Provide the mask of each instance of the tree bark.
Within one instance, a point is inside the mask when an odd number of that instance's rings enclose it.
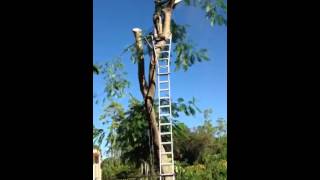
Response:
[[[171,34],[171,20],[172,12],[172,8],[167,8],[169,7],[165,8],[162,10],[164,14],[164,22],[162,35],[164,39],[167,39],[165,40],[169,39],[169,38]]]
[[[138,64],[138,76],[140,88],[141,93],[144,99],[147,93],[147,86],[145,78],[144,58],[143,53],[142,33],[142,30],[138,28],[135,28],[131,31],[133,31],[135,37],[136,47],[136,52]]]
[[[137,28],[134,28],[133,30],[136,42],[136,49],[138,61],[138,76],[140,88],[141,93],[144,99],[146,109],[148,117],[148,122],[151,129],[152,127],[154,145],[155,147],[156,153],[159,154],[159,150],[160,144],[159,139],[157,138],[159,135],[158,126],[154,109],[153,108],[153,103],[155,91],[155,87],[156,71],[155,72],[156,66],[156,60],[154,55],[151,56],[150,64],[149,69],[149,86],[148,88],[145,80],[144,69],[144,58],[143,56],[142,33],[141,29]]]

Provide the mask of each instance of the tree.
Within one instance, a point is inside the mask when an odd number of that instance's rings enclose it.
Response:
[[[148,81],[146,80],[144,63],[143,44],[142,30],[138,28],[134,28],[133,31],[135,39],[136,47],[136,57],[138,64],[138,74],[140,87],[140,91],[143,97],[147,115],[148,122],[154,137],[158,137],[159,133],[156,116],[154,108],[154,98],[156,86],[156,65],[157,61],[156,57],[159,57],[160,52],[165,44],[172,34],[171,30],[174,25],[177,31],[178,29],[178,25],[172,22],[172,14],[174,10],[175,4],[175,0],[171,0],[165,1],[155,0],[155,11],[153,17],[154,30],[152,34],[156,39],[155,47],[155,51],[149,48],[150,63],[149,64],[149,72]],[[183,42],[183,31],[182,34],[175,39],[176,42],[180,40],[176,46],[175,50],[177,53],[177,59],[175,63],[178,68],[182,63],[185,69],[194,63],[196,57],[199,62],[202,59],[208,59],[205,54],[206,50],[202,49],[198,52],[190,53],[192,46],[188,44]],[[217,16],[216,6],[212,5],[211,1],[193,1],[194,5],[198,2],[203,2],[202,7],[206,9],[207,16],[211,18],[211,22],[215,22],[216,19],[222,20],[224,16]],[[153,138],[156,151],[158,155],[160,150],[165,148],[161,146],[158,138]],[[224,9],[223,1],[216,1],[216,4]],[[185,1],[187,5],[190,5],[190,1]],[[168,171],[165,168],[164,171]]]
[[[186,31],[186,26],[177,24],[171,17],[176,5],[177,1],[173,0],[155,0],[155,10],[153,16],[153,31],[145,33],[139,28],[134,28],[133,30],[135,41],[134,46],[130,46],[123,51],[126,52],[130,50],[132,54],[132,58],[137,65],[138,71],[138,76],[140,91],[143,98],[143,103],[145,111],[145,119],[152,137],[155,151],[154,157],[158,158],[159,150],[165,148],[160,145],[158,138],[159,134],[154,95],[155,95],[156,85],[156,68],[157,60],[155,57],[159,57],[159,52],[162,50],[163,46],[172,34],[173,50],[176,57],[174,62],[176,71],[182,69],[186,71],[190,67],[196,62],[200,62],[209,60],[206,49],[196,49],[194,45],[187,40]],[[206,17],[209,19],[212,26],[215,24],[221,25],[226,24],[225,12],[227,8],[223,0],[218,0],[214,1],[210,0],[183,0],[185,6],[194,6],[199,7],[206,12]],[[128,82],[121,78],[121,76],[114,77],[106,77],[110,82],[106,87],[107,94],[110,96],[116,96],[120,97],[123,93],[123,89],[129,86]],[[150,34],[156,39],[155,47],[155,51],[147,45],[150,41]],[[145,57],[150,56],[148,72],[148,75],[145,74]],[[189,112],[185,106],[180,106],[182,110]],[[107,72],[109,75],[113,73]]]

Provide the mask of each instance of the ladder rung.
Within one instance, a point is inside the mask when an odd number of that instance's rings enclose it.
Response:
[[[170,44],[165,44],[162,46],[170,46],[172,44],[168,43]]]
[[[171,152],[161,152],[162,155],[171,154],[173,154],[172,150]]]
[[[168,96],[163,96],[165,97],[161,97],[158,99],[170,99],[170,97]]]
[[[164,73],[158,73],[158,75],[169,75],[170,73],[171,72],[168,72]]]
[[[170,66],[166,65],[164,66],[158,66],[161,68],[166,68]]]
[[[172,144],[172,142],[161,142],[161,144]]]
[[[158,116],[170,116],[170,114],[161,114]]]
[[[169,81],[157,81],[160,83],[169,83]]]
[[[158,60],[168,60],[170,58],[166,57],[167,58],[163,57],[162,58],[158,58]]]
[[[160,108],[166,108],[171,107],[170,103],[168,104],[162,104],[161,103]]]
[[[170,132],[160,132],[160,135],[170,135],[172,133]],[[170,143],[171,143],[171,142],[170,141]]]
[[[159,91],[169,91],[169,89],[159,89]]]
[[[163,108],[169,108],[171,106],[169,105],[161,105],[158,107]]]
[[[172,123],[160,123],[160,126],[163,126],[172,125]]]
[[[169,53],[171,51],[160,51],[160,53]]]
[[[174,163],[170,162],[172,163],[161,163],[161,167],[163,165],[172,165]]]
[[[169,173],[165,174],[160,174],[160,176],[175,176],[175,174],[173,173]]]
[[[158,45],[154,47],[159,47],[170,46],[171,44],[170,43],[168,44]]]

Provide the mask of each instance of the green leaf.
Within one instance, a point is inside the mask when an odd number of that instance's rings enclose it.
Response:
[[[126,76],[126,72],[123,71],[124,67],[124,64],[123,64],[121,59],[118,57],[109,62],[106,63],[104,69],[105,74],[104,79],[106,82],[105,91],[103,91],[107,94],[107,98],[111,99],[114,97],[120,98],[124,96],[125,96],[125,91],[128,87],[129,89],[129,80],[128,82],[125,78]]]
[[[195,97],[192,97],[192,102],[194,105],[196,100]]]
[[[185,100],[183,98],[179,98],[176,100],[180,103],[181,103]]]
[[[189,63],[190,66],[194,64],[195,62],[195,55],[193,53],[190,58],[190,65]]]
[[[215,24],[222,25],[227,25],[226,20],[227,5],[224,0],[218,0],[214,1],[206,0],[193,0],[193,3],[189,3],[187,2],[184,4],[188,6],[193,6],[198,7],[205,11],[205,16],[208,20],[209,18],[210,26],[214,26]],[[220,16],[219,15],[223,16],[223,19],[225,20],[217,20],[216,16]]]
[[[99,69],[97,65],[93,65],[93,71],[95,74],[99,74],[100,70],[99,72]]]
[[[174,50],[174,51],[176,55],[175,66],[175,71],[177,71],[182,67],[183,70],[186,71],[193,65],[195,64],[196,60],[199,62],[201,62],[203,60],[209,60],[206,53],[206,49],[203,49],[197,50],[192,43],[193,42],[188,42],[182,41],[184,42],[178,42],[175,47]]]
[[[210,26],[212,26],[213,27],[215,22],[215,18],[213,17],[214,18],[210,18]]]
[[[203,112],[196,106],[194,106],[199,113]]]
[[[195,115],[195,111],[191,106],[188,107],[190,112],[193,116]]]
[[[185,104],[182,104],[179,106],[179,110],[182,111],[186,111],[186,105]]]
[[[184,0],[184,1],[186,5],[190,5],[190,3],[191,5],[190,0]]]
[[[106,114],[102,114],[101,116],[100,114],[99,120],[104,120],[106,118]]]
[[[206,12],[208,12],[212,9],[211,8],[210,4],[207,4],[206,9],[205,8]]]

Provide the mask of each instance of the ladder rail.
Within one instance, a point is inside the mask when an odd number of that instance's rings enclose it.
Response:
[[[170,37],[170,43],[168,51],[169,51],[168,54],[168,74],[169,72],[168,77],[168,85],[169,93],[168,91],[169,99],[169,106],[170,120],[169,120],[171,124],[170,130],[171,136],[171,142],[172,142],[171,146],[172,158],[171,156],[172,160],[172,173],[174,173],[174,163],[173,146],[173,142],[172,125],[172,115],[171,98],[171,89],[170,76],[170,72],[171,54],[172,34]]]
[[[169,41],[169,43],[165,42],[167,43],[163,46],[168,46],[168,50],[161,50],[159,54],[159,55],[163,54],[158,59],[153,38],[152,36],[152,43],[156,61],[157,65],[157,77],[158,105],[158,114],[159,120],[158,124],[159,132],[159,137],[160,146],[165,145],[169,145],[171,146],[170,151],[166,151],[165,148],[163,153],[160,148],[159,153],[160,178],[161,180],[164,178],[162,177],[171,176],[175,179],[174,166],[173,140],[172,125],[172,107],[171,100],[170,71],[171,57],[171,52],[172,36],[170,36]],[[171,161],[170,163],[166,162],[162,162],[162,155],[171,155]],[[168,165],[172,167],[171,172],[172,173],[163,173],[162,170],[163,166],[168,166]],[[162,142],[162,136],[164,135],[170,135],[170,140],[168,141]],[[162,123],[161,121],[161,117],[167,117],[169,121],[169,122]],[[162,127],[165,126],[169,127],[169,131],[163,132],[161,131],[161,127]],[[159,64],[159,60],[166,60],[167,64],[165,65],[161,65]],[[161,105],[161,100],[162,100],[165,99],[169,102],[164,105]],[[160,84],[167,84],[167,88],[160,88]],[[169,108],[169,110],[165,112],[161,112],[162,108]],[[164,92],[163,91],[167,92],[167,94],[162,96],[161,97],[161,92]],[[164,68],[167,70],[161,73],[160,68]],[[161,76],[168,79],[165,80],[160,80],[160,76]],[[168,57],[164,57],[164,53],[168,53],[167,54]]]

